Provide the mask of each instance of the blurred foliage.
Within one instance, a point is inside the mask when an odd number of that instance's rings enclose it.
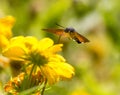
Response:
[[[64,43],[63,51],[62,53],[66,60],[75,67],[76,73],[75,77],[72,80],[56,84],[52,87],[47,89],[45,95],[120,95],[120,73],[119,75],[120,69],[120,15],[120,11],[119,0],[0,0],[0,16],[11,15],[16,18],[16,23],[13,29],[14,36],[19,35],[32,35],[37,37],[40,39],[44,37],[50,37],[56,41],[58,38],[57,36],[49,33],[47,33],[41,30],[43,28],[58,28],[54,23],[58,23],[66,27],[72,26],[80,33],[84,35],[91,41],[85,44],[78,44],[70,40],[62,38],[60,43]],[[10,76],[8,67],[7,70],[0,71],[0,80],[2,85],[8,80]],[[1,93],[3,92],[1,89]]]

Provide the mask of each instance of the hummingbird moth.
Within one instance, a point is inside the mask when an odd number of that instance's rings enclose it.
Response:
[[[59,38],[59,40],[61,36],[66,36],[74,40],[79,44],[82,43],[89,42],[89,40],[77,32],[76,31],[74,28],[65,28],[64,27],[57,24],[58,26],[63,27],[63,29],[56,29],[52,28],[46,29],[42,29],[42,30],[55,34],[60,36]]]

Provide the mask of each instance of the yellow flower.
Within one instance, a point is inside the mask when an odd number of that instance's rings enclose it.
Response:
[[[32,87],[36,86],[44,81],[42,80],[40,72],[36,73],[37,74],[32,74],[31,80],[30,81],[26,80],[28,79],[24,77],[26,77],[25,73],[21,72],[23,73],[21,73],[16,77],[13,78],[5,85],[4,90],[7,92],[13,94],[11,95],[16,95],[23,91],[27,90],[26,89],[24,84],[28,82],[28,83],[31,82],[32,82],[32,86],[31,84]],[[37,89],[34,91],[35,95],[41,95],[36,93],[40,93],[40,91],[38,90],[40,89]],[[29,89],[28,87],[27,89]]]
[[[5,86],[4,88],[6,92],[12,93],[14,95],[18,94],[18,91],[16,89],[18,89],[20,87],[20,84],[21,84],[24,78],[24,73],[21,73],[20,75],[17,76],[18,76],[10,80]],[[15,89],[15,88],[17,88]]]
[[[3,48],[9,43],[8,40],[8,39],[12,37],[12,33],[11,30],[15,21],[14,17],[10,16],[6,16],[8,17],[0,18],[0,47]]]
[[[37,71],[41,72],[43,79],[46,79],[50,85],[51,84],[52,84],[59,81],[60,80],[71,79],[74,74],[74,68],[66,62],[64,58],[60,55],[56,53],[60,51],[61,51],[62,44],[58,44],[54,45],[54,43],[51,39],[47,38],[45,38],[39,41],[35,38],[30,36],[26,37],[20,36],[19,37],[15,37],[11,39],[10,38],[10,43],[3,51],[3,55],[10,58],[10,59],[15,60],[20,60],[24,62],[27,66],[26,70],[30,66],[31,66],[30,70],[27,71],[30,73],[32,73],[28,71],[34,71],[39,72]]]

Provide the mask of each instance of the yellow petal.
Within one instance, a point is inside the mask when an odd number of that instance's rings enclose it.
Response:
[[[55,45],[49,48],[48,50],[53,53],[56,53],[62,50],[62,48],[60,48],[64,45],[62,44],[58,44],[56,45]]]
[[[21,60],[21,58],[25,55],[25,51],[21,48],[16,46],[17,47],[11,47],[7,49],[4,51],[3,50],[3,55],[11,59],[16,60]]]
[[[65,57],[60,56],[62,55],[55,54],[53,55],[49,58],[50,63],[51,62],[64,62],[67,61],[63,58]]]
[[[26,37],[25,38],[25,46],[30,49],[33,48],[34,44],[36,46],[38,44],[38,40],[34,37],[32,36],[28,36]]]
[[[27,54],[28,50],[25,44],[25,37],[23,36],[16,36],[18,37],[14,37],[10,39],[10,43],[8,47],[9,48],[13,47],[17,47],[22,48]]]
[[[6,26],[12,27],[15,21],[15,18],[12,16],[7,16],[3,18],[0,18],[0,23],[1,23]]]
[[[59,81],[59,75],[55,72],[53,68],[51,68],[48,66],[41,66],[41,70],[45,78],[46,77],[48,81],[48,82],[50,85],[55,83],[55,82]]]
[[[41,51],[45,50],[50,47],[54,44],[53,40],[49,38],[45,38],[41,40],[40,40],[38,44],[38,49]]]
[[[58,62],[56,63],[52,62],[48,64],[49,67],[55,70],[56,73],[57,71],[58,76],[59,74],[60,79],[65,80],[66,79],[70,79],[74,74],[74,68],[70,65],[64,62]]]
[[[18,44],[23,43],[25,39],[24,36],[16,36],[18,37],[14,37],[10,39],[10,44]]]
[[[0,18],[0,34],[5,36],[5,37],[9,38],[13,35],[12,34],[11,30],[13,25],[15,21],[14,17],[10,16],[8,16],[4,18]]]
[[[2,35],[0,35],[0,48],[5,48],[9,43],[8,39],[6,37]]]

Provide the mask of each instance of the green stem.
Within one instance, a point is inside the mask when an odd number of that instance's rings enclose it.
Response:
[[[45,87],[46,89],[47,79],[45,79],[45,81],[44,86],[42,90],[41,95],[44,95]]]
[[[34,69],[35,65],[35,63],[32,67],[29,78],[30,78]]]
[[[35,67],[35,63],[32,67],[31,71],[30,72],[30,76],[29,74],[28,80],[29,82],[27,86],[29,86],[27,87],[31,86],[32,74],[33,71]]]

